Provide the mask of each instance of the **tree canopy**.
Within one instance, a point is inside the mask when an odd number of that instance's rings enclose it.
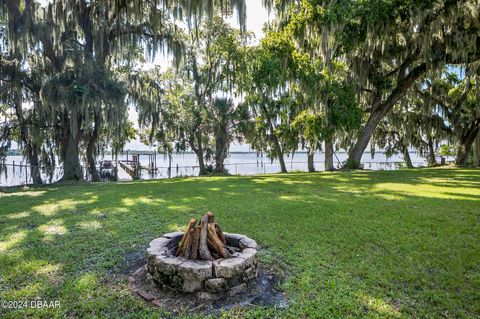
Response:
[[[48,167],[63,165],[63,180],[98,179],[97,159],[107,147],[119,153],[126,141],[135,138],[137,123],[148,144],[158,143],[163,152],[192,150],[196,154],[201,175],[214,170],[224,174],[230,145],[235,140],[249,142],[253,149],[264,152],[272,159],[277,159],[283,172],[287,172],[284,157],[302,148],[307,148],[309,170],[314,171],[314,153],[319,150],[325,151],[325,169],[334,169],[333,153],[342,147],[350,154],[344,167],[359,168],[366,147],[385,149],[387,155],[402,154],[408,167],[412,166],[409,153],[413,148],[427,157],[429,165],[437,165],[436,156],[442,143],[454,145],[457,166],[480,161],[480,4],[478,0],[449,1],[445,0],[414,1],[402,0],[344,0],[262,1],[263,5],[276,13],[276,19],[264,28],[265,36],[256,46],[246,27],[246,2],[241,0],[176,1],[170,0],[136,1],[116,0],[97,1],[81,0],[5,0],[0,3],[0,153],[3,157],[14,141],[19,143],[30,167],[34,183],[42,183],[41,171]],[[152,62],[164,53],[174,61],[168,70],[141,68],[147,62]],[[128,109],[134,106],[140,120],[133,125],[128,118]],[[238,28],[232,27],[225,18],[237,14]]]

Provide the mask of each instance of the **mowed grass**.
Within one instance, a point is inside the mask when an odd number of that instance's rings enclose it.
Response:
[[[0,318],[45,317],[92,318],[96,317],[125,318],[148,318],[169,317],[168,312],[153,307],[131,294],[127,285],[128,269],[145,251],[148,242],[164,233],[181,229],[191,218],[212,209],[225,231],[245,234],[256,239],[263,248],[261,261],[274,267],[287,276],[280,288],[288,295],[289,309],[257,308],[237,309],[224,312],[221,317],[272,318],[410,318],[478,318],[480,314],[480,170],[456,169],[419,169],[398,171],[368,172],[299,173],[248,177],[210,177],[154,181],[54,186],[0,193],[0,300],[60,300],[60,309],[0,310]],[[180,316],[191,317],[195,314],[185,313]]]

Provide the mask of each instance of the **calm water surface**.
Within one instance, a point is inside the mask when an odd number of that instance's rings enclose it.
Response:
[[[257,153],[232,153],[226,161],[226,167],[231,174],[248,175],[252,175],[264,173],[276,173],[280,171],[280,166],[277,160],[272,161],[265,157],[257,156]],[[0,174],[0,186],[24,185],[32,182],[31,181],[29,169],[19,165],[25,165],[26,161],[20,156],[7,156],[5,163],[8,165],[2,166]],[[198,175],[198,163],[195,154],[189,153],[172,155],[170,177]],[[387,159],[383,153],[379,152],[372,158],[370,153],[365,153],[361,159],[365,169],[379,170],[380,169],[388,170],[397,168],[396,162],[403,162],[403,157],[398,155]],[[141,170],[140,179],[164,178],[168,178],[169,174],[169,158],[161,154],[156,154],[156,161],[157,171]],[[307,171],[307,154],[303,152],[290,156],[284,158],[289,171]],[[42,178],[46,183],[54,182],[60,178],[63,170],[59,167],[53,170],[53,175],[42,172]],[[414,166],[421,166],[426,165],[426,160],[415,152],[410,153]],[[320,171],[324,169],[324,154],[320,152],[315,155],[315,168]],[[335,166],[338,166],[347,159],[347,152],[337,152],[334,161]],[[148,167],[150,162],[154,158],[147,155],[140,155],[140,162],[142,166]],[[121,180],[130,179],[129,175],[122,170],[119,170],[118,178]],[[126,160],[128,156],[122,155],[118,160]],[[109,155],[103,159],[112,159]],[[127,159],[133,159],[130,154]]]

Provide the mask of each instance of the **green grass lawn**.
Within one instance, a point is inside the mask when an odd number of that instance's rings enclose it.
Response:
[[[301,173],[247,177],[212,177],[136,182],[90,184],[75,186],[51,186],[0,193],[0,300],[61,300],[61,309],[12,311],[0,308],[0,318],[45,317],[91,318],[95,317],[128,318],[169,316],[166,312],[149,305],[130,293],[127,284],[127,272],[133,260],[143,255],[150,240],[164,233],[180,229],[192,217],[212,209],[225,232],[243,233],[255,239],[264,249],[261,253],[261,261],[275,266],[287,276],[281,287],[289,298],[289,308],[282,310],[255,308],[225,312],[222,317],[279,318],[343,318],[347,317],[394,318],[478,318],[480,314],[480,170],[456,169],[420,169],[396,171],[368,172]]]

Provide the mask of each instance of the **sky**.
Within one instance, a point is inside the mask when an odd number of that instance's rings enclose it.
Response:
[[[246,26],[247,30],[254,33],[255,39],[254,44],[259,42],[259,41],[264,35],[263,30],[264,24],[274,18],[274,14],[272,12],[269,14],[266,8],[263,7],[260,0],[245,0],[246,4]],[[148,69],[154,66],[160,66],[161,70],[166,70],[171,64],[171,58],[163,55],[158,55],[152,63],[145,63],[141,68]],[[139,139],[126,143],[125,150],[150,150],[151,148],[142,143]],[[245,145],[232,144],[230,150],[231,151],[249,151],[249,146],[244,144]],[[238,28],[239,26],[236,12],[230,17],[225,20],[234,27]],[[130,106],[129,111],[129,119],[137,126],[137,114],[134,108]]]

